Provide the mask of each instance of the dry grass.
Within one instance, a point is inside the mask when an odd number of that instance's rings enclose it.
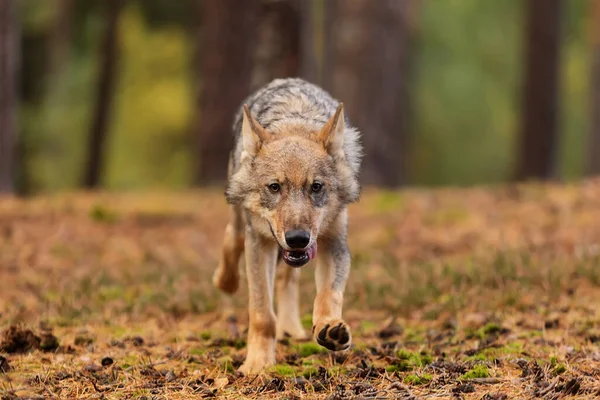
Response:
[[[600,395],[600,180],[574,185],[531,185],[478,189],[390,192],[367,190],[360,203],[352,207],[350,243],[354,259],[345,302],[345,316],[354,331],[355,346],[347,353],[331,354],[311,342],[278,344],[278,365],[259,378],[247,378],[233,372],[245,355],[245,289],[233,301],[238,321],[224,320],[219,312],[222,299],[209,282],[218,256],[227,213],[221,193],[208,191],[174,194],[77,194],[35,198],[28,200],[0,199],[0,331],[0,397],[5,398],[97,398],[182,399],[191,397],[316,399],[427,398],[501,399],[537,397],[551,399],[572,395],[584,399]],[[314,290],[310,265],[303,273],[303,310],[308,327]]]

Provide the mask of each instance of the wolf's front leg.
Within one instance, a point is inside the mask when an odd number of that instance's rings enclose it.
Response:
[[[246,360],[239,370],[245,374],[257,374],[266,367],[275,363],[275,345],[276,321],[273,306],[273,298],[276,262],[277,262],[277,245],[272,241],[259,237],[249,226],[246,231],[245,243],[246,265],[249,293],[249,325],[247,353]]]
[[[318,343],[330,350],[344,350],[350,347],[351,341],[351,334],[349,326],[342,320],[343,294],[350,267],[350,254],[346,242],[345,230],[336,237],[324,240],[319,245],[320,254],[316,272],[316,279],[317,293],[314,304],[313,315],[313,336]]]

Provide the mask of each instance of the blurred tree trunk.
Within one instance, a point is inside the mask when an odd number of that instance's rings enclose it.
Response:
[[[234,116],[245,97],[250,94],[251,81],[261,5],[260,0],[200,0],[201,19],[200,30],[197,39],[199,56],[201,87],[198,100],[199,114],[194,125],[197,159],[196,184],[208,185],[225,181],[229,154],[233,145],[232,125]]]
[[[55,0],[55,17],[48,42],[48,62],[46,66],[46,85],[47,91],[51,91],[60,75],[60,73],[67,63],[69,55],[70,42],[74,4],[74,0]]]
[[[300,24],[299,5],[296,1],[288,0],[263,0],[261,9],[259,26],[258,43],[256,47],[254,67],[251,88],[256,89],[277,78],[293,77],[299,75],[300,69]]]
[[[106,8],[106,24],[99,55],[99,66],[95,101],[90,133],[88,140],[88,157],[84,181],[84,187],[89,188],[98,188],[103,170],[104,156],[111,110],[117,78],[117,65],[119,57],[118,23],[123,6],[124,0],[105,0]]]
[[[14,186],[17,134],[17,88],[20,53],[19,30],[16,0],[0,0],[0,193],[13,193]]]
[[[411,14],[414,10],[412,0],[330,0],[325,3],[324,85],[335,97],[344,102],[347,116],[361,131],[365,154],[361,175],[361,179],[364,184],[396,187],[406,183],[406,160],[408,140],[408,88],[410,64],[409,59]]]
[[[525,63],[523,93],[523,108],[519,155],[517,163],[516,180],[524,180],[532,178],[543,179],[551,179],[555,173],[557,134],[559,75],[560,49],[560,19],[562,0],[528,0],[526,10]]]
[[[590,135],[587,172],[591,175],[600,175],[600,0],[593,0],[592,5],[591,32],[592,30],[592,67],[591,90],[592,94],[591,103],[591,128]]]
[[[300,61],[299,72],[299,76],[313,83],[319,84],[320,82],[318,61],[316,56],[317,52],[316,45],[317,39],[322,33],[320,29],[321,27],[315,16],[315,9],[319,6],[315,0],[296,0],[297,4],[299,23],[299,55]]]

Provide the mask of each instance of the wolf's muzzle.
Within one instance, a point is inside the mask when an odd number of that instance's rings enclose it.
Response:
[[[291,230],[286,232],[285,233],[285,240],[287,245],[292,249],[297,250],[301,250],[305,248],[310,242],[310,232],[303,230]]]
[[[282,250],[282,257],[285,262],[289,265],[296,268],[304,266],[306,264],[316,256],[317,251],[317,247],[316,243],[311,246],[301,250]]]

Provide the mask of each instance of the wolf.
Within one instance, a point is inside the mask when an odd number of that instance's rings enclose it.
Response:
[[[246,360],[239,370],[246,374],[256,374],[275,362],[276,338],[290,337],[300,339],[307,337],[300,320],[299,307],[299,269],[315,258],[316,264],[315,278],[317,291],[314,301],[312,334],[319,344],[334,352],[351,347],[351,330],[342,317],[343,295],[350,268],[351,258],[347,243],[348,216],[347,205],[358,200],[360,192],[358,177],[362,154],[359,132],[344,115],[343,105],[318,86],[298,78],[276,79],[245,99],[234,120],[235,145],[229,157],[228,182],[225,194],[229,207],[230,220],[225,231],[222,254],[213,278],[214,285],[225,293],[234,294],[239,286],[239,259],[244,252],[249,294],[249,323]],[[272,305],[275,294],[277,298],[277,318]],[[277,269],[281,258],[286,264]]]

